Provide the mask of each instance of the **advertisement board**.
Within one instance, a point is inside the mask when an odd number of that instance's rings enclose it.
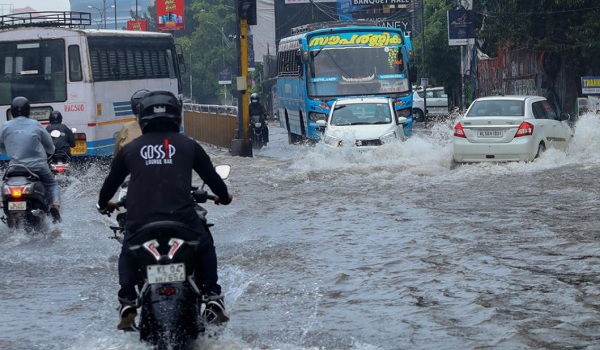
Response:
[[[448,28],[448,41],[450,46],[456,46],[474,44],[475,32],[474,12],[470,10],[460,10],[450,10],[447,12]]]
[[[600,95],[600,76],[582,76],[581,79],[582,94],[585,95]]]
[[[156,0],[157,22],[157,31],[169,31],[184,30],[184,0]]]
[[[127,23],[127,30],[138,31],[147,31],[147,21],[145,20],[128,20]]]

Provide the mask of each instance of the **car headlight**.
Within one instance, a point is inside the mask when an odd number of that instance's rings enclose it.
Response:
[[[387,143],[392,142],[397,140],[397,137],[395,131],[390,132],[380,137],[380,140],[382,145]]]
[[[326,145],[327,144],[333,147],[341,147],[342,141],[339,139],[330,135],[326,134],[323,139],[323,143],[324,141]]]

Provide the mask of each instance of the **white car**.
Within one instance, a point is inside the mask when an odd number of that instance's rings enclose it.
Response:
[[[397,117],[393,104],[391,99],[384,97],[358,97],[354,98],[340,98],[334,102],[327,120],[318,120],[317,125],[325,127],[322,139],[325,144],[331,147],[358,147],[362,149],[374,148],[393,141],[404,140],[403,126],[407,121],[407,117]]]
[[[478,98],[470,106],[463,117],[456,124],[454,128],[453,147],[453,160],[458,163],[479,162],[532,161],[549,147],[555,147],[565,151],[573,135],[573,131],[568,122],[570,115],[566,113],[558,115],[553,107],[546,98],[539,96],[524,96],[494,96]]]
[[[445,92],[444,87],[432,87],[427,89],[424,91],[421,87],[413,92],[413,106],[412,108],[414,121],[423,122],[425,114],[425,103],[426,103],[429,116],[447,116],[449,113],[449,100],[448,96]]]

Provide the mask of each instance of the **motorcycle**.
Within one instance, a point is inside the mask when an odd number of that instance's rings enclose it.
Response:
[[[127,239],[130,250],[134,252],[142,276],[139,290],[137,303],[141,308],[139,327],[140,340],[149,343],[157,350],[175,349],[185,349],[201,334],[205,332],[205,326],[217,315],[208,315],[207,303],[212,300],[219,300],[222,296],[209,296],[204,293],[195,278],[194,269],[200,243],[198,235],[194,230],[185,225],[175,221],[160,221],[145,225]],[[213,226],[206,221],[207,211],[198,203],[204,203],[208,200],[214,200],[215,196],[204,191],[203,187],[193,187],[190,194],[197,205],[197,212],[207,227]],[[113,238],[123,243],[126,220],[126,211],[117,215],[118,226],[109,226],[114,234]],[[126,198],[128,183],[121,185],[117,205],[126,209]],[[230,169],[228,165],[216,166],[217,173],[224,179],[228,177]]]
[[[261,116],[257,115],[252,115],[250,118],[250,126],[252,145],[253,149],[260,149],[267,144],[265,141],[265,137],[264,133],[266,130],[265,125],[266,127],[266,121],[261,121]]]
[[[66,152],[57,152],[52,155],[48,157],[48,161],[50,168],[51,172],[56,175],[67,175],[70,171],[70,156]]]
[[[46,198],[46,192],[40,178],[26,167],[21,165],[10,165],[3,176],[2,191],[2,203],[4,215],[1,219],[9,228],[18,228],[22,227],[28,232],[35,231],[39,231],[43,228],[45,215],[49,215],[50,204]]]
[[[57,181],[63,186],[68,184],[67,176],[71,170],[71,164],[70,166],[71,156],[63,151],[58,151],[48,157],[48,163],[51,171],[55,176]],[[50,134],[52,138],[57,138],[61,137],[61,132],[58,130],[53,130]],[[72,128],[73,132],[76,132],[77,128]]]

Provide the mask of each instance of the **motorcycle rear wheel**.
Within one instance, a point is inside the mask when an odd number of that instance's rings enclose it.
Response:
[[[198,308],[192,303],[193,306],[185,305],[168,305],[158,302],[151,302],[148,300],[142,304],[140,319],[140,340],[152,344],[155,350],[185,350],[190,348],[194,341],[198,336],[201,330],[198,320],[199,320]]]

